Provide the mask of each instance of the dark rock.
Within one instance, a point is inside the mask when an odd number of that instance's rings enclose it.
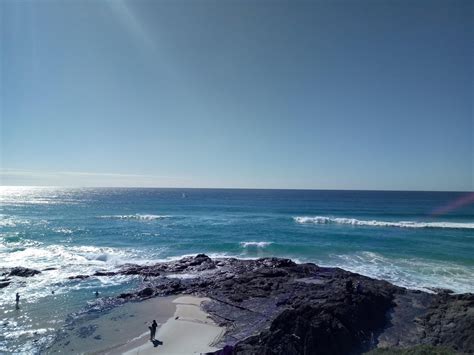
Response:
[[[195,258],[198,259],[209,259],[210,261],[210,257],[209,257],[205,254],[197,254]]]
[[[49,267],[42,270],[43,271],[48,271],[57,270],[57,268],[55,267]]]
[[[449,289],[441,288],[440,288],[433,287],[428,289],[438,294],[452,294],[455,292]]]
[[[3,288],[4,288],[10,285],[11,282],[9,281],[2,281],[4,282],[0,282],[0,289]]]
[[[448,346],[458,352],[474,353],[474,294],[470,294],[450,295],[446,293],[437,294],[426,314],[420,318],[418,324],[423,326],[424,333],[422,339],[424,344]]]
[[[40,271],[33,269],[21,267],[13,267],[8,274],[10,276],[26,277],[30,277],[41,273]]]
[[[291,259],[271,258],[262,258],[264,259],[260,259],[260,260],[264,266],[269,267],[287,267],[296,266],[296,263],[291,260]]]
[[[69,276],[68,279],[82,279],[80,280],[86,279],[90,277],[89,275],[77,275],[73,276]]]
[[[117,274],[145,276],[146,286],[137,292],[122,294],[115,299],[121,302],[175,294],[195,294],[209,297],[211,302],[204,302],[204,308],[218,324],[226,326],[227,330],[219,344],[223,349],[213,354],[217,355],[230,354],[356,354],[371,350],[378,346],[412,346],[423,344],[448,347],[460,353],[474,353],[474,294],[454,295],[444,291],[435,294],[401,288],[382,280],[376,280],[337,268],[320,267],[314,264],[297,264],[288,259],[268,258],[253,260],[240,260],[233,258],[213,260],[204,254],[199,254],[194,257],[152,265],[124,265]],[[184,274],[188,277],[178,278],[170,274]],[[99,271],[100,276],[109,276],[113,274]]]
[[[272,268],[272,269],[265,268],[261,268],[261,269],[255,271],[257,272],[264,277],[278,277],[285,276],[289,273],[288,272],[280,268],[276,269]]]
[[[116,272],[97,271],[92,275],[95,276],[113,276],[117,274]]]
[[[371,334],[383,325],[385,321],[385,314],[391,305],[391,294],[384,295],[370,293],[364,296],[356,297],[346,296],[350,298],[349,302],[332,297],[325,302],[312,302],[308,300],[300,301],[296,308],[284,310],[271,324],[270,329],[262,332],[237,344],[233,353],[274,354],[346,354],[369,347]]]
[[[119,273],[125,275],[140,275],[148,277],[153,276],[159,276],[161,272],[158,268],[148,266],[130,265],[122,269]],[[116,274],[118,273],[114,273],[114,275]]]
[[[88,325],[90,326],[86,326],[80,327],[77,331],[77,335],[82,338],[86,338],[90,336],[97,330],[98,326],[96,325]]]
[[[153,296],[155,291],[154,290],[153,288],[149,287],[146,288],[138,292],[137,295],[141,298],[145,298]]]

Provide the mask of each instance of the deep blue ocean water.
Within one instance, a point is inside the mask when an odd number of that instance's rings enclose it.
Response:
[[[93,292],[98,289],[102,296],[112,295],[136,286],[139,281],[132,277],[92,278],[84,281],[68,280],[68,276],[113,269],[126,262],[145,263],[176,258],[189,254],[206,253],[212,257],[227,256],[246,258],[277,256],[329,266],[337,266],[369,276],[386,279],[398,285],[425,290],[434,287],[449,288],[457,292],[474,292],[474,195],[470,193],[438,192],[412,192],[193,189],[117,189],[15,188],[1,187],[0,192],[0,267],[23,266],[39,269],[56,268],[26,280],[14,279],[12,285],[0,290],[0,351],[34,351],[40,341],[35,341],[40,334],[49,335],[62,324],[67,314],[79,310],[89,302],[94,302]],[[14,294],[21,293],[21,310],[14,311]]]

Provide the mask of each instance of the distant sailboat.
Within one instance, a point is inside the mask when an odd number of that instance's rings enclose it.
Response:
[[[182,193],[182,198],[187,198],[187,194],[186,193]]]

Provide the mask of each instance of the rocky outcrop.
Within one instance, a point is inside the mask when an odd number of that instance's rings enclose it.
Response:
[[[33,269],[22,267],[13,267],[8,274],[8,276],[28,277],[30,277],[40,273],[42,272],[34,269]]]
[[[443,345],[451,348],[459,352],[474,353],[474,294],[449,295],[445,292],[434,297],[432,302],[426,314],[417,321],[424,331],[422,338],[422,343],[436,345]]]
[[[156,296],[191,293],[209,297],[212,301],[203,305],[216,322],[228,328],[219,345],[224,349],[215,354],[358,354],[379,347],[401,347],[421,344],[445,346],[459,353],[474,353],[474,294],[455,295],[440,289],[438,294],[404,289],[381,280],[376,280],[336,268],[326,268],[311,264],[297,264],[288,259],[266,258],[255,260],[241,260],[233,258],[212,259],[203,254],[175,261],[144,266],[126,265],[119,270],[118,274],[143,276],[143,285],[137,292],[120,294],[119,301],[147,299]],[[99,276],[108,276],[105,272]]]
[[[86,279],[90,277],[89,275],[75,275],[73,276],[69,276],[68,279],[73,280],[77,279],[81,280]]]
[[[0,280],[0,289],[3,288],[4,288],[10,285],[11,281],[7,280]]]
[[[116,272],[99,271],[97,271],[92,275],[95,276],[112,276],[116,275]]]
[[[211,270],[215,268],[215,262],[205,254],[199,254],[194,257],[186,257],[176,261],[169,262],[152,265],[141,265],[127,264],[120,270],[119,274],[130,275],[135,275],[150,276],[154,277],[159,276],[164,273],[166,274],[188,272],[197,272],[207,270]]]

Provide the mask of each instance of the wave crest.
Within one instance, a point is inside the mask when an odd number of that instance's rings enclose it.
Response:
[[[100,216],[99,218],[109,219],[130,220],[143,220],[148,221],[161,219],[170,218],[170,216],[164,215],[144,214],[135,214],[133,215],[118,215]]]
[[[361,226],[389,227],[408,228],[437,228],[460,229],[474,229],[474,223],[466,222],[467,223],[459,222],[428,222],[406,221],[389,221],[367,220],[360,220],[353,218],[334,218],[322,216],[316,216],[312,217],[308,216],[298,216],[293,218],[296,223],[305,224],[337,224]]]
[[[352,254],[338,255],[332,255],[331,260],[327,266],[331,266],[340,267],[346,270],[362,274],[373,278],[386,280],[399,286],[431,292],[430,288],[445,288],[461,293],[472,292],[474,288],[473,276],[474,274],[474,267],[472,266],[434,260],[427,260],[416,258],[391,258],[378,253],[367,251]]]
[[[21,219],[17,217],[13,216],[9,216],[1,214],[0,215],[0,227],[15,227],[18,225],[22,225],[29,224],[31,223],[27,220]]]
[[[252,247],[263,248],[273,244],[273,242],[263,241],[244,241],[246,242],[241,242],[240,244],[243,248]]]

